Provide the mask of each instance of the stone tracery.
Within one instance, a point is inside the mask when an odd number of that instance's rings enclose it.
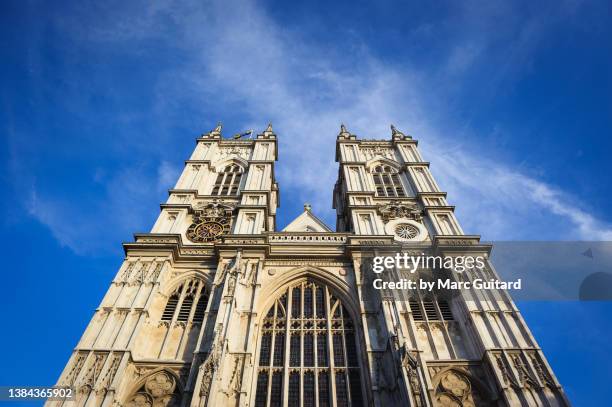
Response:
[[[290,285],[268,310],[262,323],[262,330],[260,338],[257,386],[255,401],[256,406],[276,405],[276,402],[288,397],[289,405],[300,404],[297,398],[301,393],[304,406],[314,406],[317,394],[319,406],[333,405],[342,406],[359,406],[363,405],[356,330],[352,318],[342,303],[327,286],[308,279],[295,284]],[[282,378],[285,371],[289,371],[288,382]],[[290,350],[285,358],[285,349]],[[332,401],[333,393],[337,397]]]
[[[129,397],[126,406],[129,407],[169,407],[178,406],[180,401],[180,394],[178,381],[175,376],[167,371],[163,370],[150,375],[138,389],[134,394]]]

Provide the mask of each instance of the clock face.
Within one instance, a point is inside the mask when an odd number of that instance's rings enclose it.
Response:
[[[215,239],[215,238],[223,233],[224,229],[223,225],[217,222],[205,222],[198,225],[195,229],[195,235],[204,241],[210,241]]]
[[[229,234],[231,229],[232,209],[229,207],[222,207],[217,205],[211,204],[205,208],[196,210],[193,216],[193,222],[186,231],[186,237],[191,241],[195,243],[209,243],[217,241],[223,234]]]

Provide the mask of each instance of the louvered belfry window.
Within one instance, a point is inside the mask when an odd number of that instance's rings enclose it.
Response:
[[[212,195],[223,196],[233,196],[238,194],[242,175],[242,168],[235,164],[233,164],[226,167],[218,173],[216,181],[212,191]]]
[[[208,299],[208,293],[203,281],[197,279],[193,279],[185,282],[178,286],[170,296],[163,311],[161,321],[171,321],[201,323],[203,322],[205,312]]]
[[[260,341],[255,406],[261,407],[276,406],[324,407],[329,406],[363,406],[363,400],[355,324],[345,307],[329,288],[322,284],[309,280],[304,280],[287,288],[266,313],[262,326]]]
[[[414,321],[450,321],[454,319],[449,302],[444,299],[436,299],[426,298],[420,301],[414,298],[409,300],[410,309]]]
[[[380,165],[375,167],[372,173],[376,190],[376,195],[380,197],[406,197],[405,192],[399,177],[399,175],[395,169],[387,165]]]

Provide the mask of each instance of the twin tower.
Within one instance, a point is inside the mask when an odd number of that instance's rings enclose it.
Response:
[[[489,289],[472,296],[462,292],[452,296],[414,290],[397,294],[373,289],[371,257],[404,253],[446,256],[469,254],[486,258],[485,265],[465,271],[420,269],[419,276],[441,272],[457,281],[497,278],[487,259],[492,246],[480,243],[479,236],[465,234],[417,148],[417,141],[393,127],[390,140],[360,139],[342,126],[336,142],[336,160],[339,164],[338,179],[334,187],[333,202],[337,217],[335,232],[313,214],[309,207],[280,232],[275,222],[280,193],[273,169],[277,158],[277,138],[271,126],[252,138],[223,138],[220,126],[198,138],[195,148],[150,233],[136,234],[134,242],[124,244],[126,258],[59,378],[58,384],[75,388],[75,401],[48,401],[48,405],[109,406],[302,406],[564,406],[570,403],[508,293]],[[408,277],[402,269],[393,271],[399,277]]]

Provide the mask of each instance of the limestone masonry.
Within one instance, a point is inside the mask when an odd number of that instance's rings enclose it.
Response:
[[[469,295],[459,291],[456,295],[416,290],[396,294],[373,288],[372,257],[402,254],[433,256],[481,256],[485,266],[463,271],[419,268],[421,276],[445,271],[455,282],[487,281],[498,278],[487,257],[492,246],[481,243],[479,236],[465,235],[446,199],[419,153],[416,140],[393,127],[390,140],[359,139],[342,126],[335,145],[339,172],[332,199],[337,215],[335,232],[314,215],[310,206],[281,232],[275,225],[280,190],[274,176],[278,142],[271,125],[254,138],[222,138],[220,125],[197,139],[197,144],[150,233],[136,234],[134,242],[124,244],[125,259],[57,382],[76,389],[76,401],[49,401],[47,405],[110,406],[419,406],[565,406],[569,404],[560,385],[507,291],[492,289]],[[415,274],[395,269],[396,281]]]

